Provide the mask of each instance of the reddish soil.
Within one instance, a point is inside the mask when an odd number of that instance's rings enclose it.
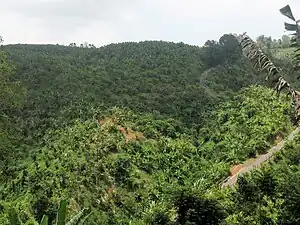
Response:
[[[254,160],[255,162],[255,158],[251,158],[249,159],[243,164],[233,165],[231,168],[231,176],[233,176],[237,174],[244,168],[248,166],[248,165],[253,163]],[[278,134],[275,139],[275,144],[278,145],[282,140],[283,142],[283,136],[280,134]]]
[[[104,119],[100,120],[98,120],[99,124],[102,125],[108,122],[113,122],[114,124],[114,119],[109,117],[105,117]]]
[[[143,133],[135,131],[128,127],[123,127],[119,125],[116,125],[119,130],[124,136],[126,140],[126,142],[137,140],[141,140],[145,139]],[[101,120],[98,120],[99,124],[103,125],[108,122],[110,122],[114,123],[114,119],[112,118],[107,117]]]
[[[145,139],[144,134],[140,132],[134,131],[130,128],[126,128],[119,126],[118,127],[121,133],[125,136],[126,142],[136,140],[140,140]]]
[[[242,168],[243,170],[243,165],[241,164],[236,165],[232,166],[231,171],[231,176],[233,176],[238,173]]]
[[[298,127],[287,136],[286,140],[284,140],[282,135],[277,135],[275,141],[276,145],[270,148],[266,153],[258,155],[254,158],[250,158],[247,160],[242,164],[233,166],[231,169],[231,176],[227,177],[221,184],[221,187],[228,187],[226,186],[232,187],[237,181],[238,176],[239,176],[252,170],[261,167],[262,164],[267,162],[271,160],[272,159],[274,154],[279,151],[284,147],[286,141],[290,141],[294,139],[297,134],[300,133],[300,127]]]

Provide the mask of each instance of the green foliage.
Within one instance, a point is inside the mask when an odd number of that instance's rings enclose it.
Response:
[[[44,215],[42,218],[41,223],[41,225],[48,225],[48,216]]]
[[[228,62],[232,63],[239,60],[242,54],[239,44],[237,40],[234,35],[230,34],[225,34],[219,39],[219,43],[213,40],[208,40],[205,44],[203,49],[204,53],[201,57],[201,58],[208,67],[214,67],[218,65],[228,63]]]
[[[21,225],[21,223],[18,215],[15,209],[13,208],[11,208],[9,212],[9,216],[10,224],[13,225]]]
[[[295,140],[285,146],[284,150],[278,154],[273,163],[251,173],[238,178],[237,188],[228,194],[227,198],[228,202],[226,204],[227,210],[231,214],[224,220],[225,224],[298,224],[300,220],[298,212],[299,198],[299,161],[297,156],[299,155],[299,136]],[[256,45],[251,39],[246,37],[241,42],[243,49],[249,49],[246,52],[247,57],[251,60],[258,69],[265,70],[276,79],[272,80],[276,81],[280,72],[269,59]],[[288,5],[279,10],[281,13],[296,23],[292,24],[285,23],[285,28],[290,31],[295,31],[293,42],[294,47],[299,46],[299,30],[298,21],[295,19],[289,6]],[[299,57],[295,53],[293,65],[297,67],[297,61]],[[284,81],[289,88],[291,86],[285,81]],[[290,69],[287,66],[286,70]]]
[[[201,132],[204,137],[204,148],[206,148],[205,154],[212,159],[220,159],[241,162],[250,156],[254,156],[258,153],[262,153],[269,148],[278,134],[286,135],[291,130],[291,126],[289,120],[289,112],[291,112],[291,107],[288,101],[282,96],[278,101],[276,96],[272,94],[271,90],[258,86],[253,86],[242,91],[240,95],[236,96],[234,100],[224,103],[216,112],[212,122],[211,122],[206,126],[210,129],[202,128]]]
[[[235,203],[236,205],[234,212],[236,223],[232,224],[244,224],[250,216],[257,224],[296,224],[300,221],[299,214],[299,173],[300,169],[299,165],[299,153],[300,139],[298,135],[295,140],[287,144],[284,150],[276,156],[272,164],[264,167],[260,170],[255,171],[247,176],[241,177],[238,183],[238,188],[232,194],[231,198]],[[233,221],[233,214],[227,218],[229,221]],[[241,217],[237,215],[243,215]]]
[[[284,97],[278,98],[272,95],[271,90],[258,86],[253,86],[241,91],[232,101],[219,105],[218,110],[213,113],[198,135],[196,131],[187,132],[176,119],[155,119],[149,114],[135,114],[130,110],[114,108],[105,112],[98,111],[97,119],[82,122],[78,120],[71,126],[57,130],[50,129],[40,142],[40,146],[33,150],[27,158],[19,162],[14,171],[13,179],[5,181],[5,187],[3,197],[5,201],[9,201],[13,198],[31,193],[33,197],[27,203],[32,207],[24,207],[27,218],[34,218],[40,222],[44,214],[49,217],[49,223],[54,222],[58,199],[63,198],[73,199],[70,208],[70,216],[86,207],[91,207],[94,213],[87,219],[86,224],[116,224],[133,222],[142,224],[146,221],[153,224],[158,223],[172,224],[176,221],[177,209],[181,203],[174,200],[174,196],[182,189],[203,191],[202,197],[192,196],[195,202],[188,205],[185,211],[189,216],[183,213],[180,218],[188,224],[195,218],[199,221],[208,221],[211,215],[217,216],[215,221],[221,221],[224,216],[220,203],[205,196],[205,192],[213,187],[217,187],[218,182],[227,176],[230,166],[237,161],[247,158],[251,149],[260,152],[268,148],[271,144],[271,137],[279,132],[288,132],[291,127],[287,113],[290,105],[284,102]],[[274,191],[267,184],[272,184],[273,180],[267,177],[259,182],[264,186],[263,193],[270,193]],[[139,132],[149,134],[140,139],[136,139],[134,134]],[[121,133],[124,126],[129,134]],[[211,208],[205,208],[204,204],[210,204]],[[274,116],[279,119],[273,121]]]
[[[190,194],[182,193],[175,203],[175,207],[177,208],[177,216],[178,214],[177,222],[184,225],[209,224],[219,224],[224,218],[225,214],[215,200],[203,198],[204,197],[194,196]]]
[[[5,110],[13,108],[17,108],[21,106],[23,102],[24,98],[24,91],[22,87],[19,82],[13,81],[10,80],[12,75],[13,75],[14,69],[13,65],[7,60],[7,53],[1,50],[0,51],[0,86],[0,100],[1,98],[0,107],[0,113],[2,114]]]
[[[67,202],[66,200],[62,200],[60,203],[60,205],[57,213],[56,222],[57,225],[63,225],[65,224],[66,216],[67,206]]]
[[[24,103],[25,91],[23,87],[19,82],[12,79],[13,74],[15,69],[11,62],[7,58],[7,53],[3,51],[2,46],[0,48],[0,183],[2,180],[1,174],[5,174],[8,169],[8,165],[15,160],[12,156],[15,156],[18,152],[16,148],[21,145],[22,135],[22,131],[19,127],[19,116],[14,114],[14,113],[19,111],[23,104]],[[0,43],[3,41],[1,36],[0,38]]]
[[[104,108],[108,108],[116,106],[129,108],[135,112],[149,113],[168,118],[176,118],[189,127],[203,122],[203,116],[206,111],[211,110],[218,102],[231,96],[235,92],[248,85],[259,81],[257,74],[240,56],[240,50],[231,35],[224,35],[217,45],[222,51],[222,60],[214,62],[213,66],[217,66],[212,74],[205,79],[211,89],[219,93],[218,99],[212,99],[206,94],[206,90],[199,81],[201,74],[212,66],[205,58],[210,57],[210,47],[201,48],[180,43],[149,41],[137,43],[130,43],[112,44],[98,49],[90,48],[73,48],[53,45],[12,45],[4,46],[5,50],[9,52],[9,58],[13,60],[16,67],[16,72],[13,78],[22,82],[28,89],[28,94],[26,104],[21,113],[23,120],[22,128],[28,137],[34,140],[42,137],[47,129],[51,127],[56,129],[73,123],[75,119],[88,119],[92,117],[91,109],[100,105]]]
[[[257,154],[262,154],[273,145],[277,136],[284,136],[291,131],[290,104],[284,96],[276,97],[270,89],[257,85],[264,79],[251,66],[243,56],[237,40],[232,34],[225,34],[217,41],[208,41],[204,47],[191,46],[180,43],[149,41],[137,43],[112,44],[98,49],[86,43],[79,48],[73,42],[70,47],[46,45],[11,45],[2,47],[9,53],[0,54],[4,62],[0,67],[0,79],[4,80],[9,88],[0,90],[0,94],[6,97],[0,99],[0,151],[1,155],[0,182],[0,224],[6,224],[13,218],[15,224],[68,224],[168,224],[260,224],[297,223],[299,219],[292,205],[299,204],[297,167],[288,168],[289,162],[283,165],[284,171],[288,170],[291,178],[271,167],[239,179],[237,188],[233,190],[219,190],[218,183],[227,176],[231,166]],[[300,163],[295,149],[290,146],[293,163]],[[20,84],[29,89],[25,100],[23,91]],[[290,189],[294,193],[285,195]],[[281,156],[286,162],[288,156]],[[8,59],[14,62],[14,68]]]
[[[86,219],[92,214],[88,214],[85,212],[89,210],[86,207],[77,214],[70,219],[70,221],[66,222],[67,206],[67,202],[66,200],[62,200],[61,199],[59,208],[57,212],[57,216],[56,218],[55,225],[76,225],[83,224]],[[9,224],[12,225],[19,225],[23,224],[20,220],[19,216],[15,208],[10,208],[9,213]],[[49,223],[49,219],[47,215],[43,215],[40,225],[48,225]],[[26,222],[26,224],[33,225],[37,223],[30,220]]]

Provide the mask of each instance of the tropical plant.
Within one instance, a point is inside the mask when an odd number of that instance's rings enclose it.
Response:
[[[275,89],[279,95],[280,91],[286,87],[290,87],[289,83],[281,76],[280,71],[274,64],[263,52],[259,47],[245,32],[241,37],[240,42],[240,44],[243,50],[245,55],[253,64],[256,69],[260,71],[267,72],[268,74],[265,80],[268,81],[271,77],[271,82],[275,85]]]
[[[67,209],[67,202],[66,200],[62,200],[61,199],[59,208],[57,212],[56,220],[55,225],[83,225],[84,223],[91,214],[91,212],[89,212],[88,208],[85,208],[75,215],[68,221],[66,221]],[[9,219],[10,225],[22,225],[22,222],[21,222],[18,214],[15,208],[11,208],[9,212]],[[44,215],[41,220],[40,225],[48,225],[48,216]],[[28,225],[35,225],[38,223],[30,222],[29,221]]]
[[[271,80],[271,83],[275,89],[278,95],[284,89],[288,89],[288,94],[290,94],[292,99],[292,105],[294,105],[295,111],[295,125],[299,121],[300,117],[300,101],[298,100],[300,97],[300,92],[294,90],[288,82],[283,77],[279,68],[277,68],[274,64],[264,53],[259,47],[245,32],[240,39],[240,44],[246,57],[252,62],[254,66],[257,70],[267,72],[266,81]]]

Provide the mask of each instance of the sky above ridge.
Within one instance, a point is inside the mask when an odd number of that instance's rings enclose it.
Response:
[[[280,38],[284,33],[283,23],[289,20],[280,14],[279,9],[289,3],[296,18],[300,19],[300,0],[172,0],[52,0],[0,0],[0,34],[4,39],[6,44],[16,43],[55,44],[67,44],[74,42],[78,44],[86,42],[101,46],[113,43],[128,41],[161,40],[185,43],[195,45],[203,45],[207,39],[218,40],[224,33],[242,33],[246,31],[250,36],[254,38],[262,34],[276,38]]]

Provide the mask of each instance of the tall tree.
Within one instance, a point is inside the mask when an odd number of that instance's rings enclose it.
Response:
[[[239,48],[239,43],[233,34],[224,34],[219,40],[219,44],[221,45],[223,49],[223,53],[225,57],[228,61],[233,61],[237,59],[241,56],[242,53],[240,47]]]

